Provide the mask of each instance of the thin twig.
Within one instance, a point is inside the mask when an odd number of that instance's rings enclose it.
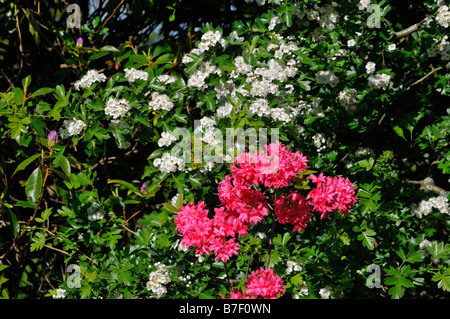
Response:
[[[54,247],[50,246],[46,244],[44,244],[44,248],[45,247],[52,250],[65,254],[69,256],[71,255],[67,252]]]
[[[442,69],[443,69],[443,67],[433,68],[431,65],[432,70],[420,79],[411,84],[406,90],[409,90],[411,87],[420,83],[430,76],[434,73]]]
[[[124,0],[122,0],[116,7],[113,11],[112,13],[105,21],[102,25],[102,27],[106,27],[105,26],[109,20],[113,17],[118,8],[123,4]],[[101,30],[99,28],[96,33],[97,33]]]

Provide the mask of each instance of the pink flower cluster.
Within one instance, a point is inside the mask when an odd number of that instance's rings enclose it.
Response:
[[[233,255],[237,255],[238,249],[237,237],[246,235],[251,225],[262,221],[269,212],[268,198],[262,189],[267,188],[279,189],[286,188],[286,195],[281,195],[273,201],[274,212],[280,224],[289,223],[294,225],[294,231],[301,231],[306,227],[311,217],[311,208],[321,213],[321,218],[327,217],[331,211],[338,210],[345,214],[357,201],[353,184],[348,179],[324,177],[322,173],[317,177],[311,174],[311,180],[317,187],[310,191],[306,197],[295,191],[291,191],[287,189],[295,180],[299,173],[307,169],[307,158],[298,152],[290,152],[280,143],[268,144],[265,152],[258,152],[254,154],[247,152],[237,155],[231,167],[232,173],[219,183],[218,196],[223,206],[214,209],[215,214],[213,218],[209,218],[205,203],[201,201],[197,205],[191,204],[182,207],[175,219],[176,229],[183,237],[182,244],[188,247],[195,246],[197,254],[215,252],[216,258],[226,263]]]
[[[279,276],[275,275],[273,269],[266,269],[260,268],[252,273],[245,284],[246,288],[247,288],[244,294],[239,290],[230,292],[230,299],[255,299],[259,297],[266,299],[276,299],[280,294],[280,296],[284,294],[285,290],[282,279]]]
[[[316,188],[310,191],[306,199],[311,199],[310,203],[315,211],[321,212],[321,218],[323,218],[333,211],[338,210],[345,215],[348,213],[349,209],[353,207],[357,201],[357,197],[355,193],[354,186],[347,178],[326,177],[321,172],[318,177],[310,175],[312,182],[316,184]]]

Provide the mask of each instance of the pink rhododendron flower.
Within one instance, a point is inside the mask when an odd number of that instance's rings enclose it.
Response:
[[[231,176],[246,186],[255,185],[263,185],[268,188],[272,187],[277,188],[289,186],[295,179],[298,173],[307,169],[307,158],[298,152],[291,152],[286,149],[286,146],[279,143],[273,143],[266,146],[266,152],[253,154],[246,152],[236,156],[234,162],[230,167],[233,172]]]
[[[226,263],[232,256],[238,254],[239,244],[236,240],[241,236],[245,236],[252,225],[261,222],[269,213],[268,196],[264,193],[265,188],[278,189],[292,185],[299,173],[307,169],[307,159],[299,152],[291,152],[287,150],[286,146],[279,143],[274,143],[266,146],[266,151],[254,153],[245,152],[235,157],[234,163],[230,167],[232,173],[228,175],[218,185],[218,195],[222,205],[214,209],[214,217],[209,218],[205,203],[201,201],[196,206],[192,203],[182,207],[175,219],[176,229],[183,237],[181,243],[188,247],[194,246],[197,254],[215,252],[215,258]],[[274,213],[281,224],[290,223],[294,225],[294,231],[301,231],[307,226],[311,216],[311,208],[321,213],[321,219],[336,209],[345,214],[357,202],[354,186],[347,178],[325,177],[322,173],[318,176],[313,175],[309,176],[316,187],[310,191],[306,198],[298,192],[290,192],[286,195],[282,194],[273,203]],[[280,282],[272,272],[260,269],[248,281],[248,289],[244,297],[249,298],[260,296],[267,298],[275,297],[282,291]],[[234,296],[238,296],[237,291]]]
[[[293,192],[287,196],[281,195],[280,198],[274,201],[274,209],[280,223],[282,224],[286,223],[290,223],[294,225],[294,231],[300,231],[305,228],[310,220],[310,206],[305,197],[297,193]]]
[[[275,275],[273,269],[266,269],[260,268],[252,273],[248,279],[245,285],[248,288],[245,292],[245,297],[250,298],[256,298],[260,296],[266,299],[276,299],[279,295],[283,295],[285,291],[282,279],[279,276]]]
[[[180,232],[183,236],[181,243],[187,247],[195,246],[197,254],[205,253],[209,254],[210,250],[208,242],[208,238],[211,236],[212,230],[211,220],[208,217],[208,211],[205,207],[205,203],[202,201],[195,205],[191,203],[185,206],[182,206],[178,214],[175,218],[176,230]]]
[[[310,191],[306,199],[311,199],[310,204],[313,206],[314,210],[321,213],[321,219],[329,215],[329,213],[335,210],[340,210],[342,214],[347,214],[349,209],[353,207],[357,201],[357,197],[355,193],[354,185],[346,178],[330,177],[325,177],[322,173],[317,177],[311,174],[311,180],[316,184],[316,188]]]

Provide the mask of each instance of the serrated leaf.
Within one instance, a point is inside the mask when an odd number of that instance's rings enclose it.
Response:
[[[450,268],[446,268],[443,272],[444,273],[436,273],[432,278],[433,281],[438,281],[438,288],[440,288],[444,290],[445,291],[450,292]]]
[[[363,244],[363,246],[367,247],[369,250],[373,250],[374,248],[374,244],[375,240],[372,236],[376,235],[376,232],[370,229],[367,229],[361,233],[358,237],[359,240],[362,240]]]

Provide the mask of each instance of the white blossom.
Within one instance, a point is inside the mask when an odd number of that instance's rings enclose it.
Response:
[[[335,87],[339,82],[339,80],[337,76],[335,75],[333,71],[327,70],[322,70],[316,73],[316,80],[317,82],[327,84],[331,86],[331,87]]]
[[[132,68],[130,69],[125,69],[125,76],[129,82],[134,82],[137,80],[142,80],[146,81],[148,78],[148,73],[144,71],[135,69],[136,68]]]
[[[59,298],[65,298],[66,294],[66,290],[60,288],[56,290],[56,295],[53,295],[53,298],[61,299]]]
[[[438,10],[438,14],[436,16],[436,20],[438,24],[447,29],[450,23],[450,14],[449,7],[446,5],[441,5]]]
[[[87,71],[87,73],[81,79],[75,82],[74,86],[77,91],[81,88],[88,88],[92,86],[95,82],[102,82],[106,81],[106,76],[103,74],[94,69]]]
[[[386,74],[380,73],[378,73],[368,78],[368,84],[371,89],[381,89],[379,88],[385,89],[388,85],[390,81],[391,76]]]
[[[129,103],[126,99],[122,98],[123,99],[118,99],[111,97],[110,97],[106,103],[106,106],[104,110],[105,114],[112,116],[114,120],[115,119],[122,117],[131,109],[131,107]]]
[[[60,129],[59,134],[61,138],[65,138],[76,135],[80,134],[86,125],[84,121],[74,118],[70,120],[64,120],[63,125],[64,126]]]
[[[160,147],[168,146],[172,144],[172,142],[176,141],[178,139],[170,132],[164,132],[161,134],[161,138],[158,141],[159,148]]]
[[[374,71],[375,73],[376,68],[376,64],[373,62],[368,62],[366,65],[366,72],[369,74],[373,73]]]
[[[169,111],[173,108],[174,104],[166,94],[164,94],[157,92],[153,92],[152,95],[151,102],[150,100],[149,105],[150,109],[155,110],[164,110]]]

